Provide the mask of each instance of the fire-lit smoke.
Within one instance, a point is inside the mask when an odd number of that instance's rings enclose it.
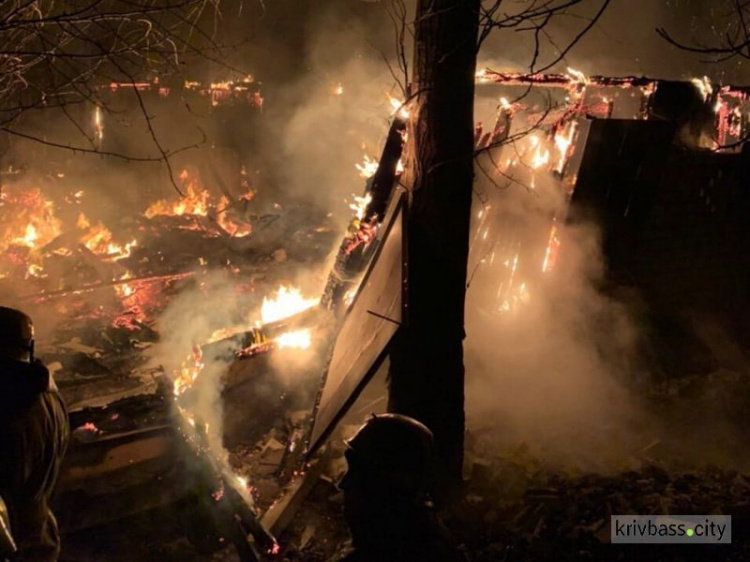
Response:
[[[646,461],[653,448],[661,448],[664,460],[704,464],[712,462],[747,467],[747,456],[732,445],[738,432],[720,406],[705,407],[713,397],[727,390],[704,383],[700,423],[676,409],[666,409],[664,395],[654,399],[661,377],[659,361],[649,355],[653,348],[648,306],[632,289],[615,288],[607,277],[598,224],[568,206],[570,192],[574,187],[575,173],[566,162],[577,149],[575,121],[559,126],[542,128],[495,152],[491,161],[477,160],[486,173],[478,174],[469,265],[465,358],[467,377],[467,414],[470,434],[493,436],[483,444],[495,447],[494,453],[526,448],[542,462],[587,470],[631,469]],[[490,111],[499,110],[494,99]]]
[[[223,452],[222,437],[222,409],[220,399],[222,376],[231,363],[231,354],[226,354],[227,349],[213,348],[212,353],[204,353],[199,344],[207,341],[212,333],[219,328],[236,325],[238,321],[238,299],[235,289],[219,274],[207,276],[190,289],[185,290],[171,302],[158,319],[160,341],[149,350],[149,355],[154,365],[163,367],[165,371],[173,380],[176,394],[182,394],[186,389],[191,388],[189,400],[181,405],[187,418],[208,425],[207,437],[211,446],[218,454]]]
[[[490,427],[498,433],[498,449],[525,444],[549,462],[594,469],[612,468],[627,461],[644,438],[634,431],[634,422],[644,419],[624,382],[633,376],[636,365],[638,328],[636,319],[626,305],[602,294],[596,287],[603,273],[597,229],[592,225],[565,229],[560,259],[540,283],[519,286],[518,298],[498,314],[488,310],[487,294],[482,288],[493,281],[478,274],[468,294],[466,357],[467,377],[467,408],[471,428],[480,429]]]

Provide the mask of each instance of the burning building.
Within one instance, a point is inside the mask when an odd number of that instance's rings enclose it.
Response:
[[[641,78],[587,77],[574,70],[558,75],[504,74],[486,70],[477,73],[480,93],[503,96],[496,111],[497,122],[489,132],[477,131],[479,182],[489,186],[486,199],[477,198],[470,275],[490,270],[503,281],[477,290],[492,291],[479,300],[490,313],[509,313],[533,297],[535,284],[555,282],[549,274],[565,255],[565,225],[593,221],[601,227],[603,251],[612,280],[636,287],[656,310],[692,310],[717,316],[729,332],[746,338],[747,326],[735,303],[747,302],[748,261],[742,249],[748,242],[746,177],[749,163],[744,145],[748,132],[747,88],[713,85],[706,79],[678,82]]]

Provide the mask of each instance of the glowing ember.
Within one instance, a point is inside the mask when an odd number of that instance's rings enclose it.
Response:
[[[77,428],[77,430],[92,433],[100,433],[100,431],[98,427],[92,422],[87,422]]]
[[[333,90],[334,95],[341,96],[343,95],[344,91],[344,89],[341,83],[339,83]]]
[[[289,317],[304,311],[318,304],[319,298],[307,299],[303,297],[299,289],[285,286],[281,286],[275,293],[273,298],[265,297],[262,304],[261,313],[262,323],[266,324],[278,321]]]
[[[26,278],[30,277],[34,277],[41,278],[46,277],[43,267],[37,264],[30,264],[28,268]]]
[[[217,502],[221,501],[224,498],[225,494],[224,486],[223,481],[220,480],[218,489],[211,494],[212,498]]]
[[[300,349],[304,350],[309,348],[311,344],[311,333],[309,329],[294,331],[285,333],[275,339],[276,343],[280,349],[289,348]]]

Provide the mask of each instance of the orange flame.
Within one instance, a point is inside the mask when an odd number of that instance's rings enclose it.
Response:
[[[275,293],[273,298],[265,297],[262,304],[261,313],[262,323],[266,324],[278,321],[289,317],[304,311],[318,304],[319,298],[304,298],[300,290],[296,288],[285,286],[281,286]]]
[[[92,227],[88,218],[82,212],[78,218],[76,224],[77,228],[88,231],[79,240],[93,253],[114,261],[123,259],[130,256],[133,248],[137,245],[137,241],[133,240],[122,245],[112,241],[112,233],[101,221]]]
[[[404,102],[394,97],[389,94],[386,94],[393,109],[392,114],[393,115],[399,114],[398,115],[400,118],[405,120],[410,117],[410,112],[407,110]]]
[[[379,164],[378,160],[373,159],[365,154],[362,164],[355,164],[356,169],[358,170],[361,177],[366,179],[372,177],[376,172],[378,168]]]
[[[152,218],[156,216],[178,216],[189,215],[206,216],[208,213],[208,204],[209,194],[207,190],[200,188],[197,180],[193,178],[188,174],[187,170],[183,170],[180,175],[180,180],[186,184],[185,196],[175,201],[160,200],[152,204],[144,213],[147,218]]]
[[[25,247],[33,250],[43,247],[61,234],[61,224],[55,215],[54,203],[44,198],[39,189],[33,189],[24,191],[12,192],[3,191],[0,195],[0,252],[4,252],[12,246]]]
[[[191,355],[187,359],[181,363],[180,370],[174,381],[174,392],[175,396],[179,396],[191,387],[204,367],[203,354],[200,346],[194,345]]]
[[[276,343],[280,349],[288,348],[305,350],[309,348],[311,344],[311,332],[308,328],[303,330],[293,331],[285,333],[275,339]]]

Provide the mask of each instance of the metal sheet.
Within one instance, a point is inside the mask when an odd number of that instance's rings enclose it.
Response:
[[[313,453],[324,441],[378,368],[387,354],[387,347],[403,318],[406,247],[405,242],[405,197],[402,191],[394,196],[380,230],[381,234],[379,245],[334,343],[323,386],[318,402],[310,443],[309,454]]]

